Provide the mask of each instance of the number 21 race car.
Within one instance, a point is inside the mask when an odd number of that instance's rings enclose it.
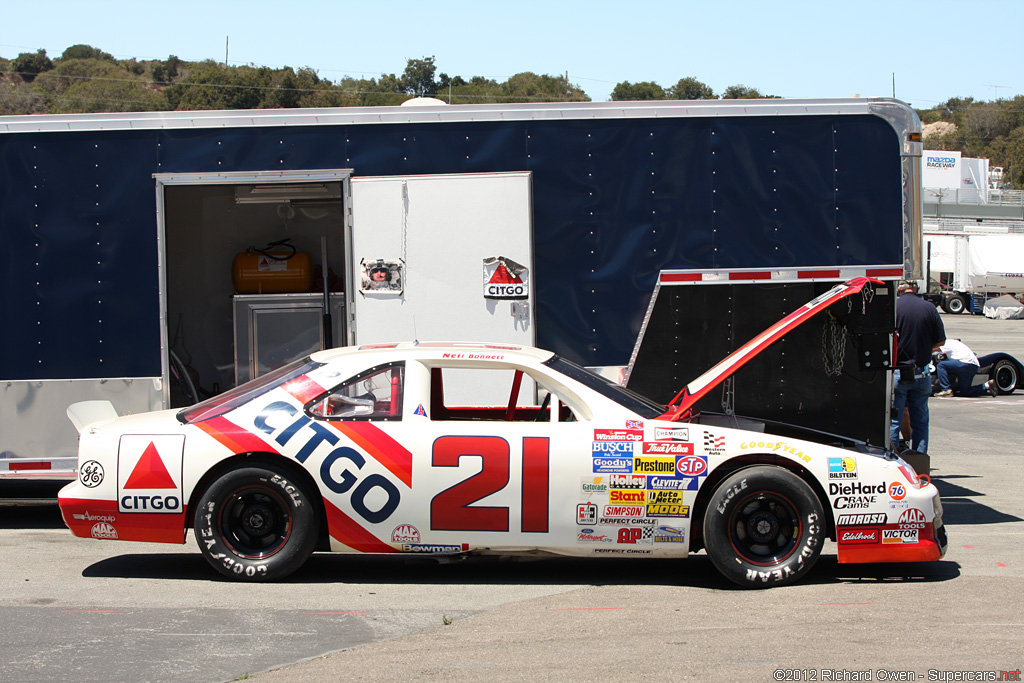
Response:
[[[73,405],[68,414],[80,429],[79,474],[59,495],[64,520],[75,535],[99,539],[184,543],[190,526],[202,553],[221,574],[243,581],[279,580],[299,568],[312,552],[462,554],[683,557],[703,547],[718,571],[741,586],[764,587],[795,582],[812,569],[827,536],[838,540],[839,562],[938,561],[946,547],[940,499],[935,487],[892,452],[856,441],[842,447],[698,422],[691,406],[766,346],[829,305],[870,285],[863,277],[831,289],[759,335],[692,383],[668,406],[658,405],[545,350],[497,344],[412,342],[341,348],[319,352],[190,408],[119,417],[102,401]]]

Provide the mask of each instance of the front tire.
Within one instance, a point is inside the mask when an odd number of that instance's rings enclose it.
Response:
[[[728,579],[745,588],[763,588],[793,583],[809,572],[820,555],[824,538],[824,514],[820,500],[806,482],[788,470],[772,466],[757,466],[738,471],[724,480],[712,495],[704,520],[704,537],[706,550],[714,566]]]
[[[989,374],[990,379],[994,380],[998,393],[1002,395],[1012,394],[1017,387],[1020,380],[1017,366],[1011,361],[1004,359],[996,362]]]
[[[292,480],[284,471],[269,465],[242,467],[228,471],[210,485],[199,500],[195,517],[194,530],[201,551],[211,565],[227,578],[243,581],[273,581],[283,578],[298,569],[312,553],[319,534],[319,517],[308,494],[300,484]]]

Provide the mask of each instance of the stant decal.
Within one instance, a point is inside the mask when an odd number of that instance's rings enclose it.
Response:
[[[123,435],[120,440],[118,455],[118,512],[125,513],[179,514],[184,512],[182,498],[182,475],[184,435]]]
[[[646,492],[641,490],[625,490],[611,489],[609,492],[609,504],[638,504],[643,505],[646,501]]]

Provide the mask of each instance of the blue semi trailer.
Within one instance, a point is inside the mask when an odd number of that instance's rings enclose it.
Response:
[[[887,437],[894,302],[892,281],[916,275],[921,242],[920,121],[909,106],[892,99],[679,101],[447,106],[436,102],[403,107],[56,115],[0,117],[0,243],[4,244],[0,307],[0,477],[73,476],[77,434],[63,414],[69,404],[90,398],[110,400],[121,414],[182,405],[233,386],[320,346],[416,338],[502,341],[538,345],[607,374],[660,401],[765,326],[837,281],[864,274],[884,280],[865,300],[852,303],[745,368],[722,396],[707,399],[706,409],[791,422],[884,444]],[[499,276],[518,285],[487,288]]]

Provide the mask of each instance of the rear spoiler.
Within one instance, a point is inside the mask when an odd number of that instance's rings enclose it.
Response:
[[[786,334],[838,301],[861,292],[866,287],[870,289],[872,284],[883,284],[882,280],[866,277],[857,277],[836,286],[805,304],[789,315],[774,324],[729,355],[712,368],[692,381],[681,390],[667,407],[667,411],[656,419],[676,421],[688,416],[693,405],[769,346]]]

